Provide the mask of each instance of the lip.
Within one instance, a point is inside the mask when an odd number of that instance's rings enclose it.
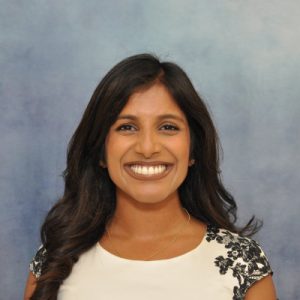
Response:
[[[134,161],[132,162],[126,163],[125,166],[137,165],[146,166],[151,166],[164,165],[168,166],[173,164],[167,162],[161,161],[146,162],[144,161]]]
[[[134,161],[136,162],[131,162],[124,165],[124,167],[127,173],[132,177],[138,180],[147,181],[158,180],[163,178],[167,176],[171,170],[173,166],[173,164],[168,163],[160,161],[161,162],[148,162]],[[151,166],[161,165],[165,165],[166,166],[166,170],[162,173],[160,174],[156,174],[149,176],[150,175],[139,174],[135,173],[131,168],[132,165]]]

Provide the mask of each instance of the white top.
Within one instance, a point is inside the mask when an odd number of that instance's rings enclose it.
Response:
[[[182,255],[173,258],[153,261],[131,260],[119,257],[107,251],[98,243],[89,250],[81,255],[79,259],[74,265],[71,273],[60,287],[57,300],[90,300],[94,299],[109,300],[163,300],[168,299],[177,300],[187,299],[191,300],[208,299],[218,300],[243,299],[245,292],[256,281],[272,273],[268,262],[263,252],[256,242],[223,229],[218,229],[210,225],[202,241],[196,248]]]

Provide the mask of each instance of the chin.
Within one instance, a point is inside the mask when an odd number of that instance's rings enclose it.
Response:
[[[152,192],[146,193],[148,192],[144,191],[141,193],[140,194],[134,193],[134,195],[129,196],[136,201],[136,202],[146,204],[155,204],[160,203],[171,197],[173,194],[167,193],[165,194],[156,190],[157,191],[150,193]]]
[[[165,199],[160,198],[162,197],[158,198],[151,197],[151,198],[146,197],[146,198],[144,197],[141,201],[141,199],[135,199],[135,201],[141,204],[155,204],[163,202]]]
[[[120,198],[127,199],[131,199],[135,202],[143,204],[153,204],[162,202],[165,200],[172,198],[177,198],[177,190],[170,190],[170,187],[162,188],[157,187],[153,186],[144,186],[139,188],[136,186],[134,190],[132,190],[118,189],[117,194],[119,193]],[[117,197],[118,199],[118,194]]]

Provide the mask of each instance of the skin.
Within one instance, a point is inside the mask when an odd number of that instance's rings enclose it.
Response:
[[[28,275],[25,289],[24,294],[24,300],[29,300],[32,295],[33,294],[36,287],[36,279],[32,272],[30,271]]]
[[[148,89],[133,94],[120,114],[118,119],[110,129],[106,139],[106,164],[110,176],[116,186],[117,207],[114,215],[108,227],[115,245],[119,245],[117,251],[115,251],[106,235],[100,240],[101,246],[116,254],[122,253],[123,257],[134,259],[144,259],[152,254],[158,249],[166,247],[166,241],[172,241],[173,238],[187,221],[187,216],[181,206],[178,193],[178,188],[186,177],[191,162],[189,158],[190,134],[187,119],[164,86],[160,84],[156,84]],[[168,258],[182,254],[197,246],[205,234],[205,225],[192,217],[189,226],[178,238],[186,243],[175,244],[154,258],[157,259]],[[172,167],[167,176],[158,180],[137,180],[125,171],[124,165],[133,161],[146,162],[162,162],[171,163]],[[171,113],[174,117],[161,117]],[[129,118],[124,116],[134,116]]]
[[[180,255],[193,249],[201,242],[206,230],[205,224],[192,217],[189,223],[186,213],[182,209],[179,198],[178,188],[186,177],[189,168],[192,164],[189,156],[190,144],[190,133],[188,123],[185,116],[165,87],[160,84],[156,84],[151,87],[133,94],[119,116],[120,117],[127,115],[127,117],[118,119],[109,130],[105,143],[106,151],[106,163],[100,162],[100,166],[107,168],[110,176],[116,187],[116,197],[117,203],[116,210],[107,227],[110,233],[111,239],[105,234],[98,243],[110,252],[128,259],[135,259],[142,260],[154,253],[158,249],[166,248],[152,259],[165,259]],[[130,175],[125,169],[125,165],[133,161],[146,162],[152,162],[161,161],[171,163],[172,167],[167,175],[161,179],[145,180],[138,180]],[[247,292],[245,300],[276,300],[275,289],[270,275],[253,285]],[[30,271],[27,282],[24,300],[28,300],[34,290],[36,279]],[[169,114],[179,117],[176,119],[168,117],[161,118],[158,116]],[[177,233],[180,232],[176,243],[170,243]],[[128,115],[135,116],[133,120]],[[114,245],[118,246],[116,251]]]
[[[154,252],[154,249],[159,249],[178,232],[178,224],[186,222],[186,217],[182,211],[179,199],[178,188],[186,176],[190,163],[189,153],[190,141],[190,135],[188,123],[184,114],[177,105],[172,97],[164,86],[158,83],[148,89],[133,94],[119,116],[132,115],[137,119],[120,119],[112,126],[106,139],[106,165],[110,176],[116,186],[117,206],[115,213],[108,227],[111,237],[110,241],[105,234],[99,243],[111,252],[129,259],[143,259]],[[172,170],[164,179],[142,182],[137,180],[128,175],[124,170],[124,164],[133,161],[163,161],[175,163]],[[173,245],[154,259],[161,259],[173,257],[189,251],[197,246],[201,241],[206,230],[205,225],[193,218],[184,233],[179,236],[180,245]],[[276,294],[271,275],[267,276],[248,289],[245,300],[276,300]],[[158,116],[171,113],[181,118],[182,122],[172,119],[159,119]],[[175,125],[179,130],[170,134],[166,129],[165,124]],[[118,246],[117,253],[111,242]]]
[[[138,92],[133,94],[119,116],[120,117],[111,128],[106,139],[106,160],[109,174],[116,186],[117,208],[111,226],[113,226],[117,218],[120,226],[124,229],[122,233],[128,237],[134,237],[142,239],[149,238],[154,238],[161,235],[161,228],[166,233],[174,228],[174,220],[186,220],[186,214],[182,211],[177,190],[187,174],[189,161],[189,151],[190,137],[188,124],[184,114],[175,103],[164,86],[157,84],[144,91]],[[150,162],[162,161],[173,164],[171,172],[165,177],[159,180],[137,180],[126,172],[124,165],[133,161]],[[166,118],[160,119],[159,116],[171,113],[181,119]],[[136,119],[121,119],[126,115],[133,115]]]

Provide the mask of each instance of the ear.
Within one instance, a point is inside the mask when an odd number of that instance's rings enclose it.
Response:
[[[191,166],[195,163],[195,159],[190,159],[189,162],[189,166]]]
[[[101,160],[100,159],[99,164],[102,168],[106,168],[108,166]]]

